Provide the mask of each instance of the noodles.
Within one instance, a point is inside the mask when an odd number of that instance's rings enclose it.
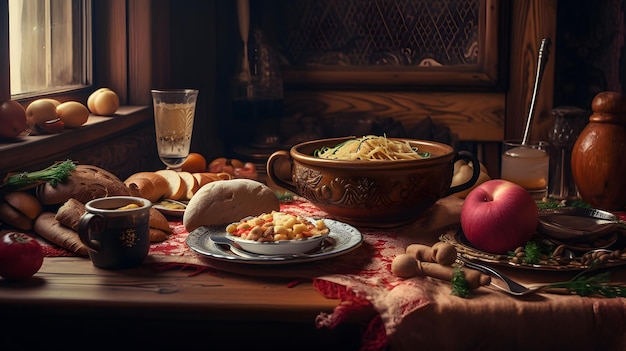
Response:
[[[368,135],[363,137],[347,140],[333,147],[326,147],[314,151],[314,156],[321,158],[340,160],[370,160],[374,161],[395,160],[402,160],[421,159],[430,157],[429,152],[418,152],[417,148],[410,145],[408,141],[404,141],[390,140],[383,136],[378,136]]]

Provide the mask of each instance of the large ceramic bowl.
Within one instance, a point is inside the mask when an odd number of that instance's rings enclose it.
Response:
[[[282,150],[274,152],[267,161],[267,172],[269,179],[277,185],[309,200],[338,220],[357,226],[376,228],[388,228],[404,225],[416,220],[438,200],[453,193],[470,188],[476,182],[480,171],[479,167],[474,167],[474,174],[468,182],[451,188],[454,161],[461,159],[478,164],[477,157],[466,151],[457,152],[449,145],[432,141],[405,139],[394,139],[407,141],[422,152],[429,152],[432,157],[424,159],[387,161],[353,161],[324,159],[313,156],[315,150],[326,146],[332,147],[352,137],[339,138],[323,139],[297,144],[288,151]],[[290,166],[291,179],[281,176],[286,164]]]

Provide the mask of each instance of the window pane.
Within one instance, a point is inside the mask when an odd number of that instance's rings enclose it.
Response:
[[[90,37],[88,8],[86,0],[9,0],[9,36],[11,87],[11,95],[34,95],[46,92],[60,91],[87,84],[87,48],[89,44],[86,40]]]

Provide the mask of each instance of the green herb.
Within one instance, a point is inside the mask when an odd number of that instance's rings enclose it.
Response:
[[[280,202],[288,203],[293,201],[294,194],[289,192],[285,192],[281,194],[280,192],[276,191],[275,194]]]
[[[528,264],[536,264],[540,262],[541,258],[545,255],[549,255],[553,250],[553,246],[545,243],[545,242],[535,239],[526,243],[524,247],[525,256],[523,261]]]
[[[455,267],[453,275],[451,280],[452,288],[451,294],[458,297],[467,298],[470,293],[470,289],[464,273],[460,267]]]
[[[5,183],[1,186],[10,190],[14,190],[26,188],[47,182],[54,187],[60,182],[65,182],[70,177],[71,173],[76,167],[75,163],[70,160],[59,162],[57,162],[50,166],[42,170],[30,172],[25,172],[12,175],[7,178]]]
[[[586,276],[593,268],[593,266],[577,275],[568,281],[553,283],[547,286],[550,288],[564,288],[571,293],[582,296],[599,295],[612,298],[617,297],[626,297],[626,285],[620,285],[610,284],[610,275],[609,270],[598,274]]]
[[[580,200],[574,200],[570,201],[562,200],[558,200],[550,198],[546,198],[541,201],[537,201],[537,206],[540,211],[548,210],[557,208],[568,207],[576,207],[591,208],[591,205]]]

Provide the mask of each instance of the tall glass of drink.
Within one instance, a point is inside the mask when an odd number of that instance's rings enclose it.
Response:
[[[503,150],[501,162],[501,178],[515,183],[523,187],[532,194],[535,199],[539,200],[547,196],[548,192],[549,168],[549,143],[544,141],[529,141],[523,145],[522,140],[505,140],[503,143]]]
[[[199,91],[192,89],[179,89],[175,90],[151,90],[154,108],[154,116],[156,136],[156,142],[160,159],[169,169],[179,170],[182,164],[187,158],[189,153],[194,121],[196,102]]]

